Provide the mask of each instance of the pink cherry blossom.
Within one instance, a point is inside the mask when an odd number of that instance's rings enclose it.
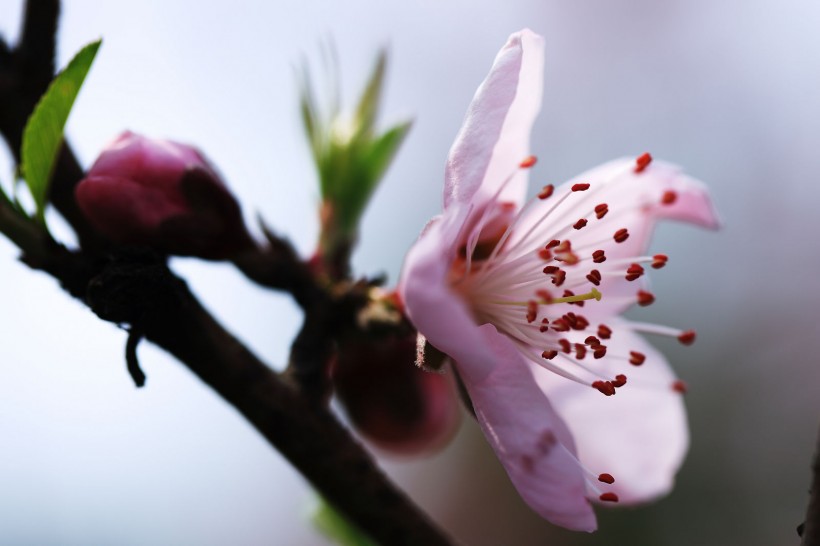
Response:
[[[543,39],[527,29],[511,35],[473,99],[446,165],[443,213],[430,222],[406,257],[399,289],[410,320],[431,345],[450,356],[471,398],[479,424],[522,497],[537,513],[554,523],[571,529],[591,531],[597,527],[590,501],[632,503],[651,499],[668,491],[687,448],[688,438],[681,383],[677,381],[663,356],[644,341],[637,332],[675,336],[688,345],[694,338],[694,332],[628,321],[618,315],[636,303],[647,305],[655,299],[645,285],[646,271],[666,265],[666,255],[645,255],[656,219],[675,219],[714,229],[718,222],[704,186],[671,165],[651,160],[650,155],[613,161],[587,172],[559,187],[547,186],[526,201],[527,170],[536,160],[530,156],[530,130],[540,107],[542,91]]]

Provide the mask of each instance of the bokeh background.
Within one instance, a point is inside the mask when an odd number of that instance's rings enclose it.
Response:
[[[474,424],[468,418],[454,444],[428,460],[382,462],[395,479],[461,543],[472,545],[797,545],[795,529],[804,514],[811,454],[820,415],[817,278],[820,189],[820,4],[812,0],[595,0],[572,2],[557,0],[427,0],[377,3],[365,1],[225,2],[67,0],[58,41],[61,67],[86,42],[103,35],[105,42],[69,122],[68,135],[86,167],[106,142],[125,129],[199,144],[225,174],[252,223],[258,214],[309,253],[316,238],[317,187],[297,116],[294,68],[307,59],[319,70],[321,45],[332,40],[339,53],[347,99],[362,85],[378,46],[389,45],[391,58],[384,120],[416,119],[415,127],[366,215],[355,267],[362,274],[385,272],[395,281],[405,252],[426,220],[439,210],[444,159],[472,95],[508,34],[527,25],[547,38],[545,102],[533,139],[536,183],[560,181],[610,158],[646,152],[680,163],[710,186],[726,227],[718,234],[672,224],[659,229],[653,247],[672,256],[669,267],[653,277],[658,303],[638,313],[641,320],[699,329],[699,342],[692,348],[661,344],[687,383],[693,446],[672,495],[646,508],[601,510],[601,530],[593,535],[567,533],[537,518],[520,500]],[[148,387],[135,390],[122,362],[126,335],[62,293],[53,280],[16,262],[17,251],[3,238],[0,247],[0,543],[50,545],[325,544],[307,522],[314,496],[302,480],[234,411],[168,356],[146,344],[139,349]],[[287,298],[251,286],[229,266],[178,260],[173,264],[214,312],[268,362],[282,364],[301,317]],[[22,0],[0,0],[0,32],[14,40],[20,23]],[[8,185],[12,168],[6,154],[0,163],[0,179]]]

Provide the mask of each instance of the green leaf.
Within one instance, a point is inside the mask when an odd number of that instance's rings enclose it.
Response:
[[[354,120],[354,126],[365,135],[371,132],[375,124],[380,104],[384,81],[387,59],[387,54],[385,50],[381,50],[378,56],[372,73],[363,92],[356,110],[356,114]]]
[[[340,514],[325,500],[320,498],[318,506],[312,517],[314,525],[326,536],[340,546],[376,546],[376,543],[367,537],[364,533],[354,526],[345,518]]]
[[[35,107],[24,129],[21,150],[21,163],[23,176],[36,205],[36,216],[42,223],[48,192],[50,179],[63,137],[63,130],[75,100],[99,48],[101,39],[87,45],[79,51],[64,70],[56,76],[43,96]]]

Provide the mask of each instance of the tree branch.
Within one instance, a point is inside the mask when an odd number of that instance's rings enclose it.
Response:
[[[820,546],[820,432],[818,436],[812,467],[813,478],[810,490],[810,497],[806,515],[805,523],[803,528],[801,546]]]
[[[85,221],[74,200],[73,189],[84,173],[69,147],[65,145],[54,170],[50,200],[76,231],[83,250],[72,252],[53,240],[41,226],[19,214],[7,200],[0,198],[0,230],[22,249],[25,264],[53,275],[68,293],[88,304],[102,319],[138,327],[137,333],[169,352],[232,405],[341,513],[379,543],[394,545],[446,545],[450,542],[426,517],[377,467],[372,459],[326,407],[305,396],[299,388],[305,381],[289,381],[277,375],[220,325],[197,300],[185,283],[170,271],[162,259],[149,251],[110,247]],[[25,122],[53,74],[54,34],[59,7],[58,0],[28,0],[21,43],[13,50],[0,40],[0,131],[17,159]],[[271,252],[263,251],[237,259],[237,264],[252,280],[291,292],[306,312],[304,334],[294,347],[294,358],[301,370],[325,370],[337,313],[347,312],[314,279],[306,265],[284,246],[277,247],[269,238]],[[319,350],[308,347],[312,335],[320,336]],[[128,352],[135,358],[136,333]]]

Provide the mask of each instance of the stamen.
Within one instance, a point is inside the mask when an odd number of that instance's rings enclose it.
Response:
[[[599,338],[604,339],[610,339],[612,334],[612,330],[607,326],[601,323],[598,328],[597,334]]]
[[[627,270],[625,277],[627,281],[633,281],[639,278],[643,275],[644,271],[643,267],[636,263],[632,263]]]
[[[686,383],[684,381],[680,380],[676,380],[672,385],[672,390],[679,393],[684,394],[688,391],[688,387]]]
[[[601,473],[598,477],[598,481],[608,484],[613,484],[615,481],[614,477],[610,474],[606,473]]]
[[[644,153],[636,159],[636,166],[634,170],[635,173],[640,173],[650,164],[652,160],[652,156],[648,153]]]
[[[541,354],[542,358],[549,360],[551,360],[555,358],[558,354],[558,352],[554,350],[546,350]]]
[[[677,193],[672,190],[667,190],[662,196],[661,200],[661,204],[666,205],[670,205],[674,203],[677,199]]]
[[[598,220],[604,218],[608,212],[608,205],[604,203],[597,205],[594,210],[594,211]]]
[[[623,386],[627,383],[627,379],[625,375],[623,374],[618,374],[612,382],[613,386],[617,388],[619,388]]]
[[[638,301],[638,305],[643,306],[647,306],[652,304],[655,300],[654,295],[646,291],[640,290],[637,294]]]
[[[642,365],[646,361],[646,357],[643,353],[636,351],[630,351],[630,357],[629,361],[631,365],[638,366]]]
[[[527,322],[530,323],[534,322],[537,318],[538,304],[535,300],[531,300],[527,302],[527,315],[526,313]]]
[[[605,252],[604,250],[595,250],[592,255],[594,264],[595,263],[602,263],[607,260],[606,259]]]
[[[622,228],[616,231],[613,237],[616,243],[621,243],[627,240],[629,236],[628,230],[626,228]]]
[[[576,192],[585,191],[590,188],[590,184],[588,183],[577,183],[572,186],[571,189],[572,192]]]
[[[668,260],[668,256],[664,254],[657,254],[652,257],[653,260],[651,266],[655,269],[659,269],[665,266]]]
[[[617,503],[619,500],[617,494],[613,492],[605,492],[607,493],[602,493],[599,497],[600,500],[606,502],[612,502]]]
[[[600,285],[602,278],[601,272],[596,269],[592,269],[590,273],[585,276],[590,282],[596,286]]]
[[[552,260],[553,259],[553,255],[551,251],[551,250],[544,248],[540,249],[538,254],[541,259],[548,262]]]
[[[548,199],[552,195],[554,191],[554,186],[551,184],[549,184],[544,186],[537,196],[539,200],[544,200]]]
[[[577,221],[573,226],[574,230],[579,230],[586,226],[588,222],[588,220],[584,218],[582,218]]]
[[[615,387],[611,381],[607,381],[597,380],[592,383],[591,386],[596,389],[603,394],[607,396],[611,396],[616,394]]]
[[[682,333],[678,336],[678,340],[685,345],[690,345],[694,343],[696,336],[696,332],[693,330],[689,330]]]
[[[521,161],[522,162],[518,165],[522,168],[526,169],[531,167],[535,165],[537,161],[537,157],[533,155],[531,155]]]

